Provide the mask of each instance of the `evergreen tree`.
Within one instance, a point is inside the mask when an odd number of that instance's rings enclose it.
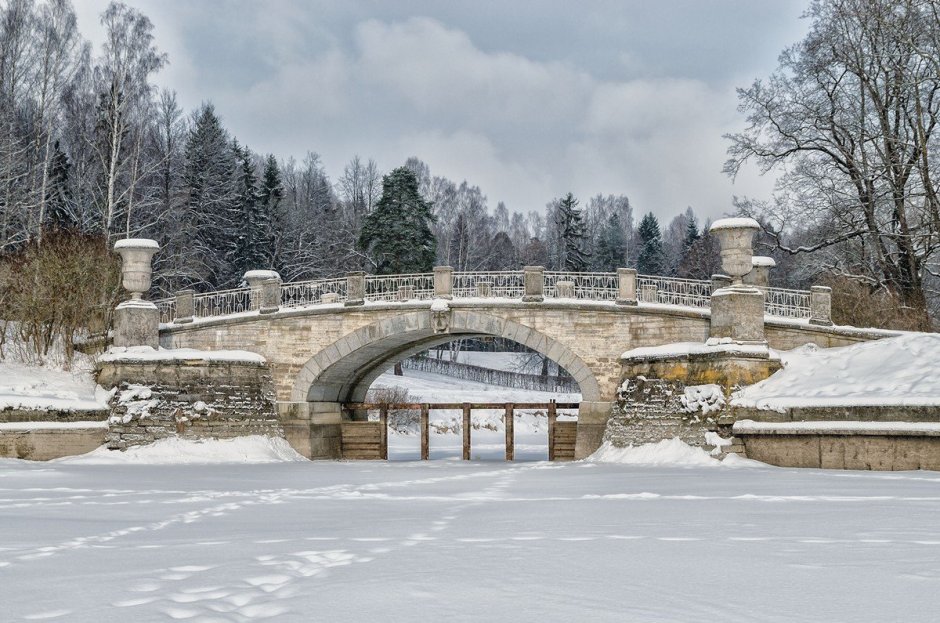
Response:
[[[689,215],[685,238],[683,246],[686,253],[696,241],[700,239],[701,237],[694,214],[690,213]]]
[[[287,225],[282,209],[282,203],[284,192],[280,174],[280,168],[274,155],[270,154],[266,157],[259,194],[259,201],[261,209],[265,216],[266,229],[262,234],[267,250],[266,256],[268,265],[279,271],[284,263],[282,238]]]
[[[241,277],[229,262],[236,252],[238,236],[237,225],[242,216],[238,198],[238,179],[237,164],[230,140],[211,104],[206,104],[197,113],[188,137],[185,152],[186,157],[185,184],[188,190],[187,215],[193,224],[194,239],[192,243],[198,250],[203,263],[198,279],[205,285],[215,288],[220,288],[237,285]]]
[[[658,220],[652,213],[648,213],[641,221],[638,230],[640,241],[640,251],[637,264],[637,269],[639,273],[647,275],[664,275],[668,267]]]
[[[585,226],[581,212],[578,208],[578,202],[570,191],[558,204],[558,210],[556,216],[556,223],[562,243],[563,257],[562,268],[569,271],[582,272],[587,268],[589,255],[584,251]]]
[[[61,149],[59,141],[55,141],[49,167],[45,201],[46,205],[42,227],[44,231],[52,232],[78,228],[78,223],[72,211],[72,196],[69,184],[70,166],[67,156]]]
[[[627,244],[618,212],[614,212],[609,217],[604,227],[601,231],[597,244],[597,254],[595,261],[598,270],[611,272],[626,265],[626,252]]]
[[[247,148],[243,148],[235,141],[233,145],[233,152],[238,162],[238,178],[236,199],[241,217],[236,224],[233,255],[229,260],[231,267],[233,278],[237,279],[249,270],[269,268],[270,248],[269,234],[271,227],[267,214],[261,204],[258,182],[250,152]]]
[[[413,171],[401,166],[384,176],[382,195],[375,208],[364,220],[358,244],[373,260],[377,274],[396,274],[432,271],[436,256],[436,240],[431,230],[431,224],[434,220],[431,204],[424,200],[418,191],[418,181]]]

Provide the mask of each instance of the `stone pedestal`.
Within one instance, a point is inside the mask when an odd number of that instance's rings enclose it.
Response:
[[[523,268],[524,274],[524,291],[523,302],[543,302],[544,271],[544,267],[540,266],[527,266]]]
[[[152,302],[134,299],[120,303],[115,309],[113,345],[118,347],[149,346],[155,348],[159,348],[159,328],[160,314],[158,309]]]
[[[825,326],[832,326],[831,313],[831,288],[824,286],[811,286],[810,304],[811,312],[810,324]]]
[[[347,299],[344,303],[345,306],[356,306],[364,304],[365,288],[365,273],[360,271],[347,273]]]
[[[756,287],[742,286],[731,286],[712,293],[711,302],[710,338],[727,338],[740,343],[764,343],[764,296],[762,291]]]
[[[193,322],[194,318],[194,290],[189,289],[176,292],[175,313],[174,323],[181,324]]]
[[[617,304],[626,305],[637,305],[637,272],[635,269],[621,268],[617,268],[618,280],[618,293]]]
[[[262,282],[261,287],[260,307],[259,312],[263,314],[273,313],[278,311],[281,303],[281,281],[279,277],[268,279]]]
[[[266,306],[262,301],[264,296],[263,287],[265,282],[271,280],[277,280],[279,285],[281,280],[279,273],[272,270],[252,270],[246,272],[243,277],[244,280],[248,285],[251,291],[250,298],[250,309],[256,310]]]
[[[452,299],[453,277],[453,268],[449,266],[438,266],[434,268],[434,294],[435,298],[444,299],[448,300]]]

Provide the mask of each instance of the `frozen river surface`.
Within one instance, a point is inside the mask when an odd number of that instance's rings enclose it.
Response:
[[[3,621],[343,621],[938,621],[940,584],[940,474],[833,472],[756,467],[647,467],[616,464],[476,461],[468,463],[445,458],[429,462],[285,462],[265,464],[177,465],[0,462],[0,596]],[[498,434],[479,437],[478,456],[499,456]],[[395,437],[393,456],[402,460],[417,448],[415,438]],[[457,455],[457,438],[433,437],[439,456]],[[541,452],[537,438],[519,440],[516,453],[533,458]]]

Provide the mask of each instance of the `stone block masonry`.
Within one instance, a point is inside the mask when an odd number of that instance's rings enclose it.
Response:
[[[106,388],[117,388],[111,403],[107,444],[110,449],[123,449],[172,436],[188,438],[227,438],[257,434],[283,436],[283,431],[277,419],[272,378],[265,364],[255,361],[171,360],[147,361],[124,359],[99,363],[98,382]]]

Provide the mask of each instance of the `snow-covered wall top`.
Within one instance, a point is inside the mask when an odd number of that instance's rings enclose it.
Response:
[[[839,406],[940,406],[940,334],[924,333],[911,333],[900,336],[838,348],[823,349],[810,345],[780,354],[784,368],[767,379],[737,392],[732,398],[732,406],[782,411],[788,408]]]
[[[199,360],[207,362],[211,361],[240,362],[263,364],[267,361],[264,357],[253,352],[238,350],[221,350],[215,351],[191,349],[156,349],[146,346],[138,346],[136,347],[113,347],[107,352],[98,357],[98,362],[143,361],[190,361]]]

